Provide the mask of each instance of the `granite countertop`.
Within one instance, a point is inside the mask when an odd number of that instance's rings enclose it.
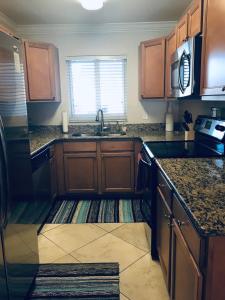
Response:
[[[99,136],[86,135],[77,137],[73,137],[72,134],[63,134],[58,132],[50,131],[46,132],[42,132],[38,131],[39,132],[34,132],[29,134],[30,141],[31,155],[33,155],[43,148],[53,143],[54,141],[61,140],[67,141],[72,140],[87,140],[91,139],[96,140],[100,140],[107,139],[105,140],[121,139],[140,138],[143,142],[148,141],[165,141],[180,140],[184,140],[184,133],[180,132],[168,132],[170,133],[162,132],[154,132],[150,134],[145,132],[130,132],[126,135],[107,136],[103,136],[97,137]]]
[[[180,202],[194,222],[196,229],[203,235],[225,235],[225,158],[221,159],[196,158],[194,159],[188,158],[190,159],[157,159],[159,164],[166,174],[183,200]]]

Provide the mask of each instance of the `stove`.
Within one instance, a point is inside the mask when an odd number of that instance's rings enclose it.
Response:
[[[194,126],[195,132],[195,141],[172,141],[150,142],[145,142],[144,147],[147,155],[151,158],[186,158],[209,157],[220,157],[225,155],[225,121],[207,117],[203,116],[199,116],[196,121]]]

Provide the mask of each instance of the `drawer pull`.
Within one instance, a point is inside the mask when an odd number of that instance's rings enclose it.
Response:
[[[181,227],[187,225],[187,223],[179,220],[177,220],[177,223],[179,227]]]
[[[223,93],[225,90],[225,86],[223,86],[222,89]]]
[[[169,216],[171,215],[165,214],[164,213],[164,217],[169,220],[170,220],[171,217]]]
[[[166,184],[159,183],[159,187],[164,188],[168,187],[166,185]]]

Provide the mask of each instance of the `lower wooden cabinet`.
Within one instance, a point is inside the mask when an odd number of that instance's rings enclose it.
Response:
[[[166,284],[168,289],[170,288],[170,255],[171,233],[171,225],[172,213],[166,202],[162,193],[159,187],[157,189],[157,248],[160,261],[162,269]]]
[[[171,296],[171,300],[201,300],[202,294],[202,276],[198,267],[193,258],[185,241],[178,225],[174,219],[172,226],[172,248],[171,271],[171,288],[170,292]]]
[[[64,158],[65,186],[67,193],[88,192],[97,192],[98,183],[97,178],[97,158],[96,153],[75,153],[73,154],[64,154]]]
[[[118,153],[105,153],[101,154],[101,166],[102,191],[103,193],[108,192],[134,192],[134,152],[120,152]]]

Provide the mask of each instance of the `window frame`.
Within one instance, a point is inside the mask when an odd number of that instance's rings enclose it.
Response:
[[[124,96],[124,111],[123,115],[117,114],[115,114],[115,117],[111,117],[113,116],[108,117],[105,114],[104,117],[105,121],[110,122],[120,121],[125,122],[127,121],[127,115],[128,93],[128,80],[127,71],[128,61],[127,56],[123,55],[113,55],[109,56],[97,55],[89,56],[83,55],[85,56],[75,56],[67,57],[66,60],[66,65],[67,81],[68,87],[69,109],[69,119],[70,123],[95,123],[95,115],[89,115],[91,114],[83,115],[81,118],[80,116],[75,114],[75,109],[74,104],[75,106],[75,101],[71,100],[74,98],[73,91],[73,87],[71,77],[71,73],[70,66],[73,61],[82,61],[82,60],[86,61],[90,60],[91,61],[102,60],[100,61],[107,60],[113,60],[117,61],[120,60],[124,60]],[[96,114],[98,109],[97,107]],[[98,102],[95,103],[98,104]]]

